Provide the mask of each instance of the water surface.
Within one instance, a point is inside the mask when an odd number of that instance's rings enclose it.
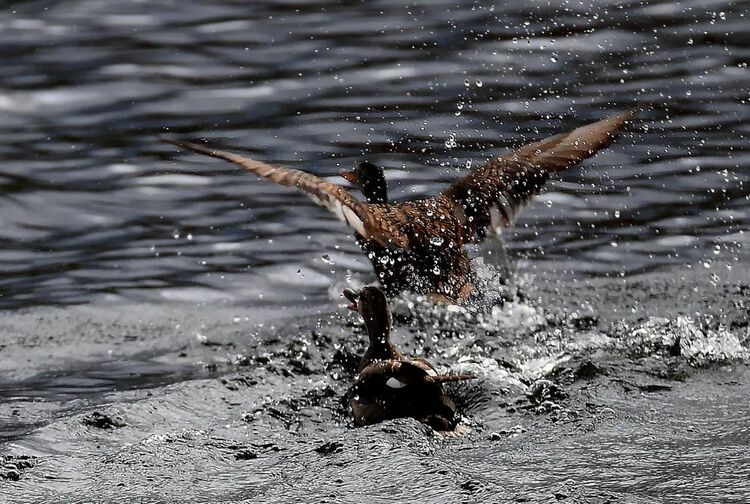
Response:
[[[82,303],[104,295],[152,300],[228,300],[281,305],[327,302],[327,287],[345,279],[348,271],[367,280],[370,268],[345,227],[296,191],[274,187],[221,162],[188,156],[156,141],[163,131],[232,145],[252,156],[330,176],[364,158],[386,165],[392,193],[398,199],[432,194],[482,161],[507,149],[645,102],[656,103],[611,149],[560,176],[505,236],[513,257],[528,259],[528,269],[552,269],[577,276],[628,275],[678,264],[733,260],[747,242],[750,204],[748,182],[748,13],[742,2],[507,2],[493,7],[473,2],[432,2],[429,7],[392,2],[210,2],[69,0],[14,2],[0,10],[0,81],[1,217],[0,304],[8,309],[39,303]]]
[[[34,0],[0,5],[0,388],[0,501],[15,502],[395,502],[748,502],[747,416],[750,273],[746,265],[750,218],[750,26],[746,2],[713,1],[480,2],[456,0],[417,5],[396,1],[182,1]],[[350,231],[303,195],[254,178],[225,163],[179,152],[156,138],[161,134],[210,140],[251,156],[329,177],[365,158],[383,165],[396,200],[433,194],[484,160],[512,148],[632,107],[644,109],[612,147],[554,179],[502,238],[473,251],[490,265],[506,246],[523,297],[482,312],[458,312],[399,301],[396,339],[406,352],[432,359],[442,369],[475,372],[480,379],[467,389],[453,391],[472,432],[461,439],[442,439],[409,419],[354,430],[341,403],[363,345],[362,328],[337,305],[342,286],[373,279]],[[529,394],[539,379],[554,382],[561,392],[542,403]]]

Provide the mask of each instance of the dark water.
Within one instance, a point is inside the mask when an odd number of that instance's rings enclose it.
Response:
[[[370,270],[347,229],[295,191],[277,188],[222,163],[186,156],[155,141],[161,132],[208,138],[239,147],[260,158],[330,176],[365,156],[388,167],[392,193],[399,198],[433,193],[473,165],[506,149],[644,102],[658,104],[611,149],[561,176],[506,235],[512,255],[530,260],[529,267],[583,275],[633,274],[676,264],[733,260],[748,240],[749,210],[748,148],[750,28],[746,2],[505,2],[494,7],[478,2],[431,2],[429,7],[395,2],[237,2],[67,0],[11,2],[0,10],[0,153],[0,217],[0,304],[8,309],[42,303],[78,303],[104,295],[154,299],[254,301],[285,305],[327,300],[326,287],[344,280],[348,270],[363,278]]]
[[[0,502],[689,502],[748,502],[748,411],[750,179],[750,10],[744,1],[461,2],[300,2],[63,0],[4,2],[0,9],[0,356]],[[157,141],[160,133],[214,140],[262,159],[330,176],[366,157],[387,167],[390,190],[397,199],[432,194],[485,159],[511,148],[643,103],[653,103],[612,147],[554,180],[503,237],[526,300],[478,314],[397,303],[397,341],[407,352],[428,357],[444,369],[471,371],[480,377],[472,387],[452,391],[472,432],[459,439],[441,439],[411,420],[353,430],[340,401],[354,375],[350,364],[363,349],[361,327],[336,307],[343,284],[372,280],[370,266],[343,225],[299,193],[260,181],[220,162],[187,155]],[[537,379],[552,380],[563,392],[546,404],[528,395]],[[95,411],[123,421],[110,429],[91,421]],[[501,245],[493,241],[476,252],[489,262]]]

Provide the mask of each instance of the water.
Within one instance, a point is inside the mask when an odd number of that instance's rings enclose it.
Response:
[[[302,2],[39,0],[0,5],[0,244],[0,455],[37,457],[8,482],[10,459],[0,458],[0,502],[175,500],[189,502],[413,501],[418,502],[670,502],[747,502],[747,419],[750,273],[746,267],[750,219],[750,54],[747,4],[727,1],[595,2],[430,2],[429,7],[398,2]],[[462,439],[437,439],[416,422],[402,421],[354,430],[343,413],[341,398],[352,379],[351,361],[362,351],[361,329],[337,307],[342,286],[374,279],[349,230],[297,191],[277,187],[221,162],[182,153],[157,141],[158,134],[210,139],[260,159],[331,176],[365,158],[386,166],[390,191],[397,200],[432,194],[493,155],[625,109],[651,103],[612,147],[554,179],[502,238],[475,251],[489,265],[506,249],[526,295],[515,304],[476,314],[397,304],[397,341],[407,352],[427,357],[443,368],[471,370],[481,376],[473,388],[454,391],[473,432]],[[553,380],[566,395],[539,405],[526,395],[539,378]],[[93,411],[121,417],[126,427],[104,430],[82,423]]]
[[[156,141],[159,133],[214,139],[263,159],[329,176],[365,157],[387,166],[391,191],[397,199],[432,194],[482,160],[515,146],[647,101],[658,103],[612,148],[558,178],[505,236],[512,256],[528,259],[530,267],[582,275],[632,274],[700,260],[732,260],[748,241],[748,129],[747,11],[740,2],[637,3],[601,2],[534,4],[513,1],[491,8],[470,2],[439,2],[427,8],[386,1],[361,4],[265,2],[121,2],[68,0],[61,2],[16,2],[1,11],[3,80],[0,84],[1,205],[0,305],[8,309],[43,303],[81,303],[105,296],[134,299],[227,300],[280,305],[327,302],[326,287],[345,278],[347,270],[366,278],[370,270],[347,229],[295,191],[273,187],[222,163],[185,155]],[[320,259],[328,253],[334,266]]]

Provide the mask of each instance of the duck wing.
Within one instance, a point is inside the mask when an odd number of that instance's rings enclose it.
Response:
[[[443,383],[476,379],[476,376],[471,374],[439,374],[435,369],[430,362],[422,358],[414,358],[408,361],[409,364],[423,369],[428,375],[427,381],[433,383]]]
[[[498,158],[491,160],[451,186],[440,194],[452,202],[454,213],[463,225],[467,241],[480,241],[489,234],[498,234],[502,228],[512,224],[520,209],[527,204],[534,195],[538,194],[551,174],[564,170],[589,157],[609,144],[627,121],[632,118],[634,111],[628,111],[522,147]]]
[[[386,386],[392,389],[399,389],[433,383],[433,384],[474,379],[475,376],[466,374],[458,375],[451,374],[439,375],[430,363],[422,359],[406,359],[402,360],[390,359],[376,361],[369,365],[359,374],[358,382],[368,382],[378,380],[385,380]]]
[[[161,137],[162,141],[190,151],[231,162],[260,177],[268,179],[280,185],[302,189],[315,203],[328,209],[342,221],[354,228],[356,232],[366,239],[374,238],[378,241],[392,242],[399,237],[397,230],[383,229],[383,225],[377,217],[377,211],[373,212],[369,205],[361,202],[344,188],[337,184],[325,180],[308,172],[276,166],[227,151],[210,148],[200,144],[166,137]],[[373,237],[373,230],[381,231]],[[391,236],[395,238],[389,240]]]

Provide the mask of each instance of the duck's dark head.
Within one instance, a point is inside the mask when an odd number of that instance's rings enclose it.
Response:
[[[392,325],[392,316],[389,307],[387,298],[383,291],[379,288],[374,286],[365,286],[357,292],[350,289],[345,289],[343,293],[346,298],[350,303],[347,308],[360,313],[366,325],[371,344],[381,344],[388,343]]]
[[[387,186],[384,172],[382,168],[368,161],[364,161],[359,163],[352,171],[343,171],[339,175],[356,186],[362,193],[365,197],[368,203],[379,204],[383,204],[388,202]]]

